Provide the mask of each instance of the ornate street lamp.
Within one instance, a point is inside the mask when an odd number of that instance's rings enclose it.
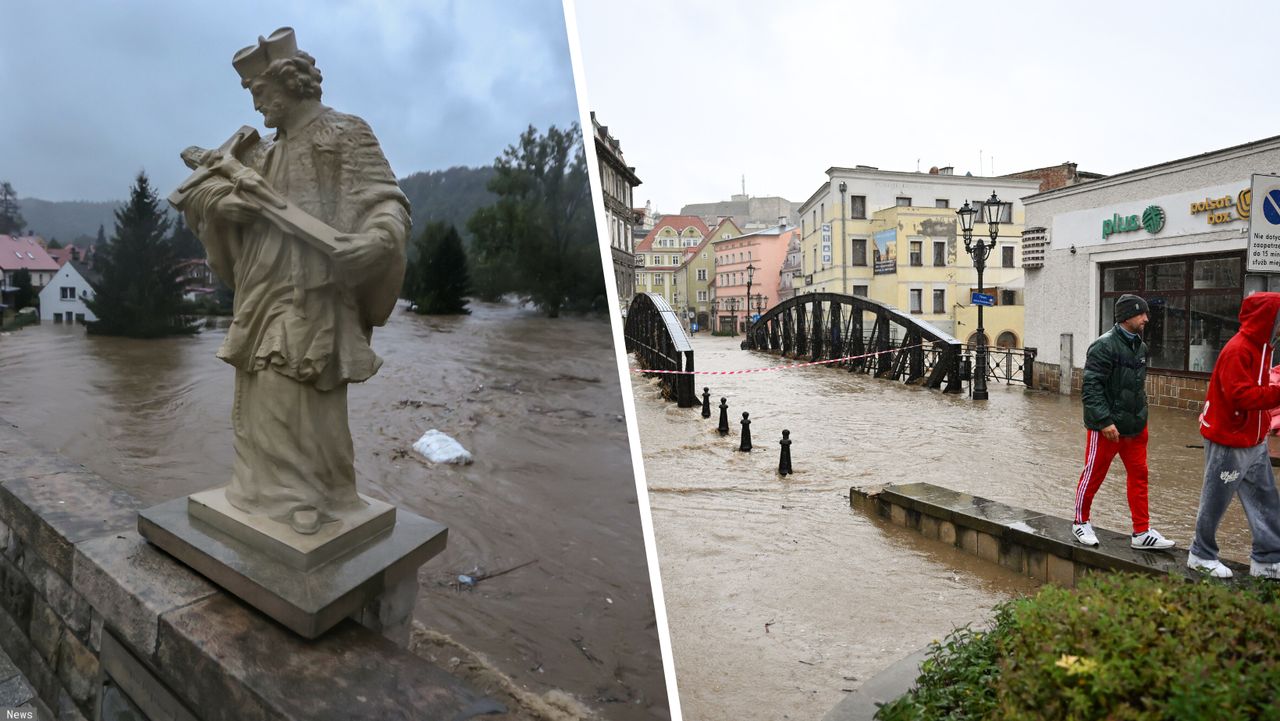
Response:
[[[978,211],[971,207],[968,201],[957,211],[960,221],[966,252],[972,256],[978,279],[978,292],[983,293],[983,274],[987,259],[997,243],[1000,223],[1006,218],[1011,218],[1012,203],[1001,202],[994,190],[991,198],[981,205],[983,219],[988,225],[990,242],[986,243],[980,237],[975,244],[972,239],[974,221]],[[988,400],[988,394],[986,382],[987,362],[987,349],[983,315],[983,305],[979,304],[978,311],[974,374],[972,384],[972,396],[974,400]]]
[[[847,248],[846,218],[851,214],[850,209],[846,207],[845,197],[846,199],[847,186],[846,182],[842,180],[839,184],[838,188],[841,196],[841,234],[840,245],[841,267],[842,283],[840,293],[846,293],[848,288],[847,279],[847,274],[849,262],[846,256]]]

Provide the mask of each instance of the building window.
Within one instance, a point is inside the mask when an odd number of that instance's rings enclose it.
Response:
[[[63,300],[73,300],[76,298],[75,287],[64,287],[60,287],[60,298]]]
[[[707,280],[707,271],[704,267],[697,270],[697,277],[696,275],[698,281],[703,281]]]
[[[85,315],[82,313],[76,313],[75,318],[76,322],[80,324],[85,324]]]
[[[945,301],[945,289],[933,289],[933,314],[943,314],[946,312]]]
[[[865,285],[853,285],[853,296],[867,298],[869,293],[869,286]]]
[[[821,203],[820,202],[820,207],[821,217],[824,222],[826,218],[825,211],[825,202]]]
[[[895,203],[897,207],[910,207],[912,204],[912,200],[910,197],[902,196],[898,196]]]
[[[922,313],[922,289],[909,289],[910,305],[910,312],[914,314],[918,314]]]
[[[1002,252],[1002,267],[1007,268],[1011,268],[1015,267],[1014,262],[1014,246],[1004,246],[1001,248]]]
[[[948,199],[935,199],[935,207],[941,209],[946,209],[950,207]]]
[[[664,285],[664,274],[660,273],[654,273],[653,278],[652,285],[656,287]]]
[[[945,241],[938,241],[933,243],[933,265],[937,267],[946,266],[946,245]]]
[[[922,241],[910,241],[910,266],[922,266]]]
[[[1018,343],[1016,335],[1010,331],[1003,331],[998,335],[996,342],[997,347],[1004,348],[1016,348]]]
[[[1016,305],[1016,291],[1012,290],[1000,290],[1000,305]]]
[[[1102,290],[1100,296],[1100,330],[1109,329],[1114,323],[1114,303],[1123,293],[1135,293],[1148,301],[1150,320],[1143,334],[1149,350],[1148,366],[1153,369],[1210,373],[1225,342],[1239,330],[1238,314],[1243,295],[1244,271],[1244,254],[1239,252],[1174,259],[1159,258],[1102,265]]]
[[[707,290],[697,290],[697,300],[700,302],[705,302],[707,299]]]
[[[867,266],[867,240],[864,238],[856,238],[851,240],[852,246],[852,265],[857,266]]]
[[[855,219],[866,219],[866,197],[861,195],[849,196],[850,200],[850,218]]]

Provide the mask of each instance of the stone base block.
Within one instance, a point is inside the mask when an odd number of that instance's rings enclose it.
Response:
[[[406,577],[414,577],[419,566],[445,549],[448,530],[446,526],[402,510],[389,531],[310,570],[300,570],[258,548],[188,514],[188,498],[179,498],[138,512],[138,532],[147,540],[250,605],[305,638],[316,638],[347,616],[356,615],[387,592],[395,590]]]
[[[299,570],[307,571],[348,552],[391,528],[395,523],[395,506],[358,494],[367,505],[361,510],[345,515],[342,519],[325,523],[315,534],[305,535],[294,532],[288,524],[260,515],[249,514],[233,506],[225,496],[226,486],[189,495],[188,513],[193,517]]]

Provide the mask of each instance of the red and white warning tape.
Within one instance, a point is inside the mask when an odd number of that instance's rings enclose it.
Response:
[[[832,359],[769,367],[721,371],[685,371],[642,369],[632,369],[632,372],[639,374],[647,374],[651,373],[662,374],[724,375],[731,375],[773,371],[842,362],[857,359],[866,358],[888,353],[924,347],[930,344],[923,343],[916,345]]]

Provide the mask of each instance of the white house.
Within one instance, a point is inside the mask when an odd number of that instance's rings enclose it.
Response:
[[[96,316],[88,309],[84,301],[93,298],[95,293],[90,282],[91,278],[96,280],[97,275],[85,265],[77,261],[69,261],[62,266],[40,293],[40,316],[42,322],[75,322],[80,323],[97,320]]]

